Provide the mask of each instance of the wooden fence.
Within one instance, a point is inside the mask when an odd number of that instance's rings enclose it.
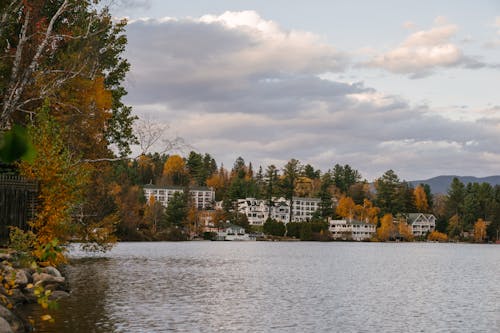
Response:
[[[38,182],[30,180],[17,176],[4,175],[0,174],[0,243],[5,244],[8,239],[9,230],[8,226],[16,226],[22,229],[27,229],[27,222],[34,217],[38,192]]]

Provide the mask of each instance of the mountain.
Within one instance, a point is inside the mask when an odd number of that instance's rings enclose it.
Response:
[[[428,184],[431,188],[432,193],[435,194],[441,193],[446,194],[450,185],[452,181],[455,177],[459,179],[462,183],[466,184],[474,182],[479,183],[483,183],[485,182],[490,184],[493,186],[500,185],[500,176],[492,176],[480,178],[475,177],[471,176],[464,176],[442,175],[425,180],[409,181],[414,187],[420,184]]]

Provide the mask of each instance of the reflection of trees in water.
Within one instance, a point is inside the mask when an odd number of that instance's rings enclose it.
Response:
[[[105,258],[86,258],[73,260],[62,270],[69,284],[71,291],[71,296],[58,301],[60,308],[52,313],[57,321],[53,324],[39,321],[41,310],[39,306],[30,306],[31,311],[30,315],[36,318],[37,324],[36,326],[37,332],[69,332],[73,333],[86,332],[114,332],[114,325],[106,310],[108,291],[112,287],[113,283],[108,273],[114,265],[112,260]]]

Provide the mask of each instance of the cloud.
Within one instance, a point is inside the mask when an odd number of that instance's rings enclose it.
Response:
[[[465,55],[458,45],[453,42],[458,30],[458,26],[451,24],[443,17],[439,17],[435,19],[435,26],[428,30],[421,30],[413,33],[407,37],[404,41],[394,48],[382,54],[375,55],[370,61],[363,63],[364,66],[375,68],[381,68],[394,73],[403,74],[407,74],[412,78],[421,78],[430,75],[438,68],[455,67],[460,67],[472,69],[481,68],[488,65],[473,57]]]
[[[413,106],[402,97],[383,93],[360,82],[341,82],[323,74],[345,70],[348,62],[344,54],[317,36],[308,32],[285,30],[276,23],[262,18],[256,12],[248,11],[181,19],[137,20],[128,25],[129,44],[126,57],[131,61],[132,71],[129,77],[127,102],[133,105],[137,114],[149,114],[159,121],[170,123],[171,129],[198,150],[212,154],[218,161],[230,166],[239,155],[256,166],[274,163],[281,166],[292,157],[326,171],[336,163],[347,163],[360,170],[366,178],[373,179],[392,167],[403,178],[419,179],[445,173],[485,175],[500,170],[500,148],[493,144],[500,141],[500,121],[493,109],[477,112],[474,117],[450,118],[433,109]],[[400,47],[415,48],[447,45],[457,28],[446,24],[427,31],[414,32]]]

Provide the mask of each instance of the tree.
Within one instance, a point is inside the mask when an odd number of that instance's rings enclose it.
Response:
[[[339,201],[339,202],[336,209],[336,214],[344,218],[351,220],[355,217],[356,210],[356,206],[353,200],[349,197],[342,197]]]
[[[166,216],[166,220],[168,224],[174,226],[175,228],[179,228],[183,229],[187,220],[189,210],[188,201],[188,195],[183,192],[175,192],[170,200],[168,205],[165,211]]]
[[[415,206],[418,212],[420,212],[425,213],[429,211],[429,206],[426,192],[423,186],[419,185],[414,189],[415,202]]]
[[[335,186],[340,189],[343,194],[347,194],[350,187],[361,180],[361,176],[359,172],[351,167],[351,166],[347,164],[343,166],[336,164],[333,170],[333,181]]]
[[[270,218],[268,218],[265,222],[263,226],[263,232],[268,235],[277,236],[281,236],[285,235],[286,229],[285,224],[282,223],[277,221]]]
[[[89,179],[89,172],[85,165],[77,163],[74,156],[67,150],[60,134],[65,130],[49,114],[49,106],[45,105],[43,109],[37,114],[34,125],[29,128],[29,134],[33,141],[37,154],[32,163],[24,161],[20,163],[20,171],[22,175],[30,179],[35,179],[39,181],[40,185],[39,203],[35,219],[31,222],[31,226],[36,236],[36,246],[33,254],[42,261],[43,249],[46,245],[55,241],[65,243],[73,236],[75,231],[86,231],[83,227],[72,224],[72,217],[84,197],[84,188]],[[51,264],[58,264],[65,260],[60,254]]]
[[[400,184],[399,178],[394,172],[393,170],[388,170],[379,178],[375,182],[375,187],[377,191],[377,195],[376,204],[380,208],[382,213],[390,213],[394,214],[398,213],[398,208],[396,203],[398,198],[397,190]]]
[[[381,222],[381,224],[376,233],[377,235],[377,239],[380,241],[387,241],[391,239],[394,239],[397,233],[397,229],[393,222],[393,218],[392,214],[386,214],[382,217]]]
[[[93,139],[106,138],[105,142],[114,143],[124,155],[130,152],[129,143],[134,142],[131,109],[122,103],[121,98],[127,93],[121,84],[129,68],[128,62],[120,56],[127,42],[124,32],[126,21],[117,22],[112,19],[106,6],[97,11],[97,3],[86,1],[61,0],[53,1],[32,1],[6,0],[0,6],[0,59],[0,129],[8,128],[13,123],[24,123],[27,114],[32,118],[47,97],[51,100],[53,114],[60,123],[77,121],[81,125],[85,126],[85,121],[92,122],[101,118],[106,125],[97,127],[102,135]],[[89,103],[81,100],[88,94],[74,94],[76,87],[104,92],[111,98],[111,102],[103,113],[89,107]]]
[[[450,238],[456,238],[462,235],[463,229],[462,221],[457,213],[450,218],[448,222],[447,233]]]
[[[171,155],[167,160],[163,168],[163,172],[162,183],[168,185],[185,186],[189,184],[189,177],[184,160],[181,156],[177,155]]]
[[[164,210],[165,210],[163,206],[160,202],[156,201],[154,196],[151,196],[148,201],[144,214],[144,220],[150,227],[152,233],[155,234],[157,233],[159,225],[165,216]]]
[[[282,185],[284,190],[285,196],[289,201],[290,212],[289,217],[289,222],[291,222],[293,218],[293,201],[294,191],[296,183],[299,178],[302,171],[302,167],[299,161],[295,159],[291,159],[283,168],[283,174]]]
[[[325,173],[321,178],[321,182],[320,191],[318,195],[321,200],[319,207],[319,213],[320,217],[324,218],[324,219],[328,217],[333,216],[334,211],[333,207],[332,194],[332,188],[333,184],[330,173]]]
[[[444,233],[436,231],[434,231],[429,234],[428,239],[431,241],[445,242],[448,241],[448,236]]]
[[[486,227],[487,227],[485,222],[483,219],[479,219],[475,222],[474,227],[474,241],[480,243],[482,243],[484,240],[486,236]]]
[[[408,241],[412,241],[414,237],[412,227],[409,225],[404,221],[400,221],[398,224],[398,231],[399,235],[405,240]]]
[[[448,191],[448,196],[447,200],[446,205],[448,216],[455,215],[463,215],[463,208],[465,196],[465,187],[463,183],[459,179],[455,177],[452,182]]]

